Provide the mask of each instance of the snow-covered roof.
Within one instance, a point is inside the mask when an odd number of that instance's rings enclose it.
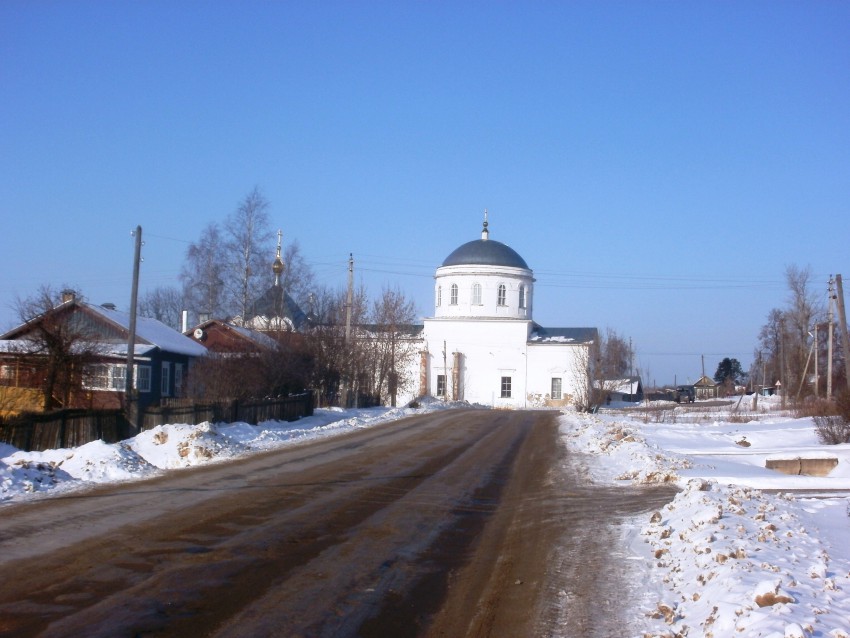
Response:
[[[547,328],[534,324],[529,340],[530,343],[571,343],[580,344],[591,343],[597,340],[598,336],[598,332],[596,328],[579,327],[577,328]]]
[[[137,317],[136,324],[136,336],[163,351],[190,356],[205,356],[207,352],[206,348],[180,332],[155,319],[144,317]],[[84,306],[117,325],[124,330],[129,331],[130,323],[130,317],[128,313],[97,305],[85,303]],[[139,354],[140,344],[136,344],[135,352]],[[122,348],[126,354],[126,344]],[[116,346],[115,351],[122,350]]]
[[[604,388],[608,391],[632,395],[637,395],[640,389],[641,381],[639,376],[633,376],[620,379],[606,379],[594,382],[594,385],[598,388]]]

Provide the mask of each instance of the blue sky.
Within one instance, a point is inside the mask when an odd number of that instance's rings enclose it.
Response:
[[[546,326],[596,326],[632,339],[641,371],[649,382],[693,381],[701,374],[701,355],[710,376],[723,356],[737,357],[747,368],[767,313],[786,302],[785,266],[811,267],[824,298],[830,273],[850,274],[850,4],[838,2],[32,2],[5,0],[0,9],[0,329],[15,324],[14,301],[45,284],[78,286],[91,301],[129,306],[133,248],[132,229],[141,224],[145,241],[140,291],[176,282],[186,248],[208,222],[223,220],[256,185],[270,201],[273,224],[298,243],[324,285],[343,287],[348,253],[354,252],[356,277],[374,291],[397,284],[415,300],[422,316],[432,313],[433,269],[459,244],[479,236],[483,209],[489,209],[491,236],[516,248],[536,273],[535,320]]]

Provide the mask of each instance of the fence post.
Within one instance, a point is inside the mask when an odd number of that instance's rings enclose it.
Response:
[[[64,448],[66,445],[66,411],[63,409],[61,412],[60,426],[58,448]]]

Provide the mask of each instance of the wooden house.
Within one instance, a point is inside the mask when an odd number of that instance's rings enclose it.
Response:
[[[713,399],[718,397],[718,384],[712,379],[706,375],[703,375],[698,381],[693,384],[696,398],[700,400],[709,399]]]
[[[203,322],[191,329],[187,330],[184,334],[213,353],[222,355],[253,354],[260,354],[266,352],[275,352],[280,350],[280,344],[268,333],[215,319],[211,319]]]
[[[124,408],[130,322],[130,314],[116,310],[111,304],[99,306],[87,303],[70,294],[62,303],[27,322],[0,336],[0,386],[42,389],[43,408]],[[154,319],[138,317],[133,348],[133,376],[139,407],[159,404],[163,398],[182,396],[195,358],[206,356],[205,348],[179,332]]]

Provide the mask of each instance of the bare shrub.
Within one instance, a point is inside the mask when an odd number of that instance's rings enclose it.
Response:
[[[844,417],[840,415],[826,416],[822,415],[818,415],[813,417],[816,433],[819,440],[822,444],[832,445],[846,443],[850,442],[850,422]]]
[[[823,416],[834,416],[838,414],[837,409],[837,402],[826,400],[828,399],[816,399],[812,397],[807,397],[806,399],[796,404],[793,411],[796,418],[801,418]]]

